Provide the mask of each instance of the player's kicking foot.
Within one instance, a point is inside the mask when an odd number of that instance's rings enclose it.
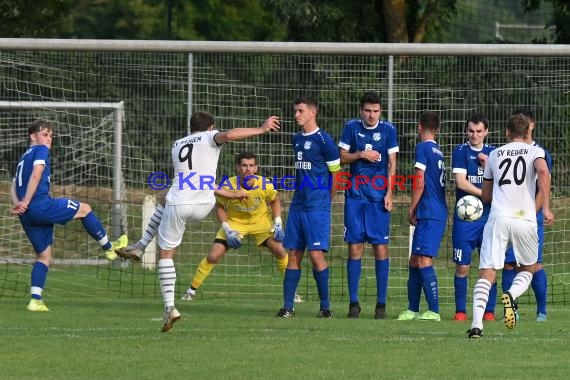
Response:
[[[174,307],[167,307],[164,311],[163,317],[162,332],[169,332],[172,328],[174,323],[181,319],[181,315],[179,311]]]
[[[42,300],[35,299],[31,299],[27,307],[28,312],[29,311],[38,312],[48,312],[49,310],[48,308]]]
[[[132,260],[136,262],[140,262],[144,253],[145,247],[138,243],[133,244],[135,245],[129,245],[116,250],[117,255],[124,259],[128,260]]]
[[[516,305],[510,293],[507,291],[501,296],[501,300],[503,304],[504,308],[504,320],[505,326],[509,329],[513,329],[516,324],[516,317],[515,313],[516,309]]]
[[[117,241],[113,242],[112,243],[112,247],[108,250],[107,250],[105,254],[107,259],[110,261],[114,261],[117,257],[117,253],[114,251],[124,248],[128,245],[128,237],[125,235],[121,235]]]

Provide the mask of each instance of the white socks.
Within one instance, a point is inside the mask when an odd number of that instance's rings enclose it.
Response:
[[[158,269],[159,281],[163,300],[165,307],[174,307],[174,297],[176,278],[176,272],[174,264],[173,259],[160,259],[158,263]]]

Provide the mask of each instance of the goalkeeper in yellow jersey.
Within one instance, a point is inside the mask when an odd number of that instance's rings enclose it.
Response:
[[[284,273],[288,260],[288,256],[281,242],[284,236],[283,226],[281,216],[281,205],[279,196],[271,181],[264,177],[256,175],[258,166],[255,154],[247,152],[242,152],[237,156],[236,161],[238,176],[229,178],[221,182],[220,186],[223,190],[236,191],[241,190],[247,193],[247,198],[230,198],[216,195],[215,212],[222,225],[207,256],[201,261],[191,282],[191,286],[182,298],[184,300],[192,300],[195,296],[197,290],[229,248],[238,249],[244,237],[251,235],[258,247],[266,246],[276,258],[279,269]],[[295,302],[302,302],[300,296],[295,296]],[[271,211],[267,208],[269,203]]]
[[[216,201],[215,211],[222,224],[207,257],[202,260],[192,281],[191,286],[183,296],[182,300],[193,300],[195,292],[229,248],[240,248],[243,236],[252,235],[258,246],[265,246],[275,255],[280,271],[284,273],[288,260],[288,256],[281,243],[284,234],[281,218],[281,209],[280,198],[273,185],[267,178],[255,175],[258,169],[256,156],[252,153],[240,153],[236,159],[237,170],[240,180],[239,187],[237,181],[238,177],[232,177],[220,184],[219,189],[215,191]],[[137,261],[141,260],[145,250],[155,236],[161,221],[164,208],[164,197],[162,197],[141,238],[138,242],[116,251],[120,257]],[[295,303],[302,302],[301,296],[295,295]],[[249,183],[244,186],[243,181],[247,178]],[[268,202],[271,206],[271,213],[267,206]],[[271,218],[273,214],[274,220],[272,224]]]

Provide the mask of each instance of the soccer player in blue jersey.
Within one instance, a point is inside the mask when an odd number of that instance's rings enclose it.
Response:
[[[547,276],[542,264],[543,260],[544,226],[544,218],[540,201],[543,199],[537,195],[537,224],[538,240],[539,244],[538,249],[538,258],[536,268],[532,279],[531,286],[535,295],[536,303],[536,322],[546,322],[547,314]],[[509,289],[516,274],[516,270],[517,264],[512,247],[507,250],[505,260],[505,265],[502,272],[502,286],[503,292]],[[525,140],[528,144],[543,148],[547,165],[549,172],[552,172],[553,163],[552,158],[548,151],[535,142],[532,137],[532,133],[536,125],[532,112],[528,109],[520,109],[513,112],[513,115],[520,114],[524,115],[530,119],[529,134]]]
[[[358,297],[359,282],[361,275],[361,261],[364,249],[364,243],[370,243],[374,252],[377,296],[377,301],[375,309],[375,319],[384,319],[388,285],[389,267],[388,247],[390,228],[390,212],[392,208],[392,180],[396,173],[396,156],[399,151],[396,128],[391,122],[380,121],[381,111],[381,98],[376,92],[366,92],[360,101],[361,118],[350,120],[345,124],[339,144],[340,150],[341,164],[350,164],[350,186],[345,193],[344,222],[345,240],[348,244],[347,275],[348,288],[350,300],[348,318],[358,318],[361,310]]]
[[[483,182],[483,172],[489,153],[496,147],[483,143],[488,133],[489,121],[482,113],[474,113],[466,122],[465,130],[468,140],[467,142],[459,145],[454,149],[452,156],[452,172],[455,178],[456,190],[456,201],[466,195],[473,195],[481,199],[481,190]],[[472,251],[477,247],[480,251],[484,226],[489,216],[490,204],[484,204],[484,210],[482,216],[477,221],[463,221],[454,213],[452,236],[453,244],[453,259],[456,264],[454,280],[456,310],[454,320],[459,321],[467,321],[466,309],[468,282],[468,276],[470,268]],[[487,321],[495,320],[494,313],[495,302],[488,302],[483,318]],[[497,287],[495,282],[491,289],[489,300],[496,300]]]
[[[329,270],[325,255],[329,248],[331,221],[331,203],[337,187],[336,172],[340,171],[340,159],[338,150],[332,137],[317,126],[318,103],[314,98],[304,97],[294,101],[295,121],[302,131],[293,136],[292,143],[295,156],[295,190],[289,210],[283,246],[290,251],[283,282],[284,305],[275,316],[283,318],[294,317],[294,298],[301,275],[301,263],[306,248],[310,258],[320,300],[319,318],[332,318],[329,300]]]
[[[444,156],[435,140],[437,134],[439,130],[440,119],[436,113],[427,111],[420,116],[418,128],[418,134],[421,141],[415,148],[415,179],[412,189],[411,202],[408,214],[408,219],[411,225],[415,226],[409,262],[408,295],[408,309],[399,314],[398,320],[429,320],[440,321],[438,287],[437,275],[433,266],[433,259],[437,257],[441,241],[445,231],[448,212],[445,196],[446,175],[445,171]],[[428,310],[420,315],[419,310],[422,287],[424,291],[428,306]]]
[[[46,282],[48,269],[52,259],[52,248],[54,229],[55,224],[65,224],[74,219],[81,219],[84,227],[91,237],[95,239],[106,253],[107,260],[115,260],[117,256],[114,250],[126,246],[128,242],[125,234],[116,242],[110,242],[105,229],[88,204],[64,198],[54,199],[50,196],[50,185],[51,167],[49,150],[51,149],[53,128],[51,124],[42,120],[37,120],[31,124],[28,130],[30,146],[21,157],[17,165],[14,179],[11,186],[12,213],[18,215],[23,228],[37,255],[37,260],[32,269],[31,276],[31,299],[27,307],[28,311],[43,312],[49,311],[42,298],[42,294]]]

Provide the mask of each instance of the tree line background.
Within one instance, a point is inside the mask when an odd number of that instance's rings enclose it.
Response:
[[[0,37],[127,39],[155,39],[227,41],[307,41],[334,42],[443,42],[485,43],[498,40],[510,42],[570,43],[570,8],[565,0],[367,0],[357,1],[335,0],[63,0],[0,0]],[[495,31],[495,23],[533,25],[536,29],[531,30],[520,27],[505,38],[497,38]]]
[[[0,37],[12,37],[268,41],[389,42],[569,42],[570,15],[564,0],[363,0],[358,2],[334,0],[70,0],[0,0]],[[145,175],[154,170],[168,171],[170,159],[162,149],[187,130],[188,58],[186,54],[77,52],[0,52],[0,83],[0,100],[125,101],[127,113],[126,142],[130,147],[146,147],[125,152],[129,162],[126,167],[141,166],[131,180],[135,183],[144,183]],[[447,144],[459,143],[463,137],[462,123],[473,109],[483,111],[498,127],[515,107],[527,106],[534,110],[538,120],[554,127],[538,129],[539,140],[555,153],[569,152],[570,136],[564,130],[570,114],[565,69],[567,61],[554,58],[528,58],[514,61],[490,57],[411,57],[396,60],[394,120],[399,126],[411,125],[409,132],[400,142],[403,151],[413,151],[418,109],[450,110],[441,118],[454,121]],[[225,55],[203,55],[194,56],[193,108],[208,110],[218,117],[217,128],[224,129],[253,124],[273,111],[290,120],[291,101],[301,94],[315,96],[322,105],[319,119],[323,127],[338,137],[342,120],[356,115],[358,98],[364,90],[374,89],[387,99],[387,57],[326,57],[307,54],[285,57],[249,54]],[[502,40],[496,38],[495,21],[504,24],[543,25],[544,29],[519,30]],[[261,151],[268,145],[251,146],[254,151],[268,154],[264,161],[268,167],[287,168],[288,150],[276,155]],[[22,148],[18,146],[0,150],[0,167],[10,171]],[[228,94],[243,91],[241,107],[228,110]],[[559,173],[566,173],[568,164],[565,158],[557,163]],[[232,157],[220,163],[229,172],[233,171]],[[556,182],[566,188],[566,177],[561,176]],[[1,133],[9,134],[10,130],[4,127]]]

